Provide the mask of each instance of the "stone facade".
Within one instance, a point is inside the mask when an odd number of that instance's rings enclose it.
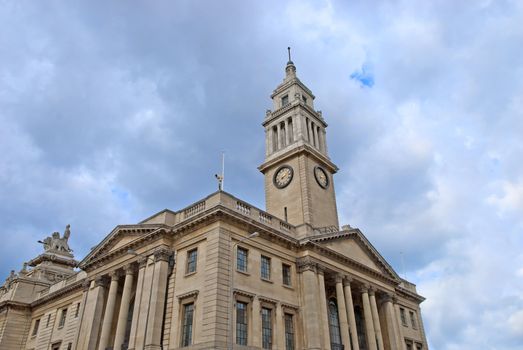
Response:
[[[80,262],[75,261],[67,244],[70,233],[69,225],[62,237],[58,232],[43,240],[44,252],[24,266],[18,273],[12,272],[0,290],[0,349],[50,349],[54,350],[157,349],[350,349],[357,350],[428,349],[419,306],[424,299],[417,293],[414,285],[400,278],[360,231],[347,225],[339,228],[332,175],[339,169],[329,160],[325,130],[327,126],[320,112],[314,110],[314,94],[297,78],[295,65],[289,60],[284,81],[273,92],[274,111],[267,111],[264,124],[266,135],[266,159],[259,169],[264,174],[267,211],[263,211],[221,190],[179,211],[164,210],[134,225],[119,225]]]

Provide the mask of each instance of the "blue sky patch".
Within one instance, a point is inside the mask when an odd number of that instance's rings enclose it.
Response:
[[[360,87],[372,87],[374,84],[374,77],[371,70],[367,64],[363,64],[361,68],[362,69],[354,71],[350,76],[350,78],[359,82],[360,83]]]

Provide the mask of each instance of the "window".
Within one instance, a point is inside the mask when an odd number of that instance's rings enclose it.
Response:
[[[190,303],[183,306],[183,320],[182,337],[182,341],[181,346],[183,347],[191,345],[192,341],[193,318],[194,308],[194,303]]]
[[[406,342],[406,346],[407,350],[413,350],[412,343],[412,342],[407,340]]]
[[[303,102],[306,104],[307,102],[307,97],[304,95],[302,95]]]
[[[46,328],[49,327],[50,322],[51,314],[48,314],[47,320],[46,323]]]
[[[270,258],[265,256],[261,256],[261,278],[263,279],[270,280],[271,274],[270,275],[271,265],[271,260]]]
[[[76,305],[75,316],[76,319],[79,315],[80,308],[80,304],[79,301]]]
[[[36,336],[37,334],[40,323],[40,319],[37,319],[34,324],[34,326],[32,332],[32,336]]]
[[[186,273],[189,274],[189,273],[193,273],[196,271],[197,263],[197,249],[193,249],[187,252],[187,264]]]
[[[240,247],[238,247],[237,250],[237,270],[244,272],[247,272],[248,262],[248,250]]]
[[[423,347],[421,343],[416,343],[416,350],[422,350]]]
[[[282,106],[282,107],[287,105],[289,104],[289,100],[288,95],[286,95],[281,98]]]
[[[272,315],[272,310],[267,308],[262,308],[262,348],[265,349],[272,349],[272,320],[271,313]]]
[[[67,308],[63,308],[61,314],[60,319],[58,327],[60,328],[64,326],[65,324],[67,312]]]
[[[61,345],[61,342],[57,342],[59,343],[55,343],[51,345],[51,350],[59,350]]]
[[[400,308],[400,313],[401,321],[403,326],[407,326],[406,316],[405,314],[405,310],[402,308]]]
[[[291,268],[289,265],[283,264],[282,265],[282,272],[283,284],[287,286],[291,286]]]
[[[71,350],[72,348],[72,343],[68,343],[67,350]]]
[[[237,302],[236,307],[236,344],[241,345],[247,345],[248,330],[247,317],[247,304],[242,302]]]
[[[287,314],[287,312],[284,316],[285,322],[285,350],[294,350],[294,330],[293,315],[291,314]]]
[[[412,327],[413,329],[417,329],[417,324],[415,314],[413,311],[409,311],[410,318]]]
[[[341,340],[341,336],[339,318],[338,310],[336,301],[332,298],[329,302],[328,307],[329,307],[328,312],[329,331],[330,335],[331,347],[333,349],[340,349],[342,344]]]

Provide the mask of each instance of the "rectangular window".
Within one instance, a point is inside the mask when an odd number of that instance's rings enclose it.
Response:
[[[237,302],[236,307],[236,344],[241,345],[247,345],[248,330],[247,317],[247,304],[242,302]]]
[[[272,310],[267,308],[262,308],[262,345],[263,349],[272,349],[272,320],[271,313],[272,315]]]
[[[37,334],[40,323],[40,319],[37,319],[34,324],[33,330],[32,332],[32,336],[36,336]]]
[[[418,343],[416,343],[416,350],[422,350],[423,347],[422,344]]]
[[[283,284],[287,286],[291,286],[291,268],[290,266],[286,264],[282,264],[282,272]]]
[[[183,322],[182,337],[182,341],[181,346],[183,347],[188,346],[192,344],[192,339],[193,319],[194,307],[194,303],[184,304],[183,311]]]
[[[50,315],[49,313],[46,321],[46,328],[49,327],[51,317],[51,313]]]
[[[52,344],[51,349],[52,350],[59,350],[61,346],[61,342],[57,342],[59,343]]]
[[[263,279],[270,280],[271,274],[270,275],[271,265],[271,260],[270,258],[265,256],[261,256],[261,278]]]
[[[237,266],[236,265],[238,271],[247,272],[248,262],[248,250],[240,247],[238,247],[237,250],[237,262],[236,260]]]
[[[282,106],[283,107],[289,104],[289,99],[288,95],[286,95],[281,98]]]
[[[412,343],[410,341],[406,341],[406,346],[407,350],[413,350]]]
[[[413,329],[417,329],[417,324],[414,312],[413,311],[409,311],[410,318],[412,327]]]
[[[306,104],[307,102],[307,97],[304,95],[302,95],[303,102]]]
[[[405,310],[402,308],[400,308],[400,315],[401,321],[403,326],[407,326],[407,322],[406,319]]]
[[[197,249],[193,249],[187,252],[187,263],[186,272],[187,274],[192,273],[196,271],[197,263]]]
[[[67,350],[71,350],[72,348],[72,343],[68,343]]]
[[[59,323],[58,327],[60,328],[64,326],[65,324],[67,312],[67,308],[66,308],[62,310]]]
[[[287,314],[286,312],[285,317],[285,350],[294,350],[294,330],[293,315],[291,314]]]
[[[80,304],[79,301],[76,305],[75,316],[76,319],[79,315],[80,308]]]

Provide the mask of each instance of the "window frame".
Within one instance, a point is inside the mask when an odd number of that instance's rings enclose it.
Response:
[[[193,344],[194,327],[195,311],[195,300],[190,300],[185,303],[181,303],[182,313],[181,322],[180,343],[180,347],[185,347],[189,346]],[[187,313],[188,315],[188,309],[189,305],[191,308],[191,321],[189,325],[188,320]],[[186,332],[190,332],[187,338]]]
[[[76,306],[75,315],[74,317],[77,318],[79,317],[80,308],[81,304],[80,302],[77,302]]]
[[[249,303],[242,300],[235,300],[235,311],[236,309],[235,316],[235,344],[240,345],[247,346],[249,337]],[[243,319],[241,324],[239,318],[240,314],[240,310],[239,305],[242,305],[243,309]],[[240,326],[242,326],[243,329],[240,329]]]
[[[411,325],[413,329],[417,329],[417,324],[416,315],[414,311],[410,310],[409,311],[409,315],[411,323]]]
[[[236,270],[240,272],[247,273],[248,273],[248,263],[249,251],[248,249],[243,247],[237,246],[236,253]],[[244,255],[244,259],[243,263],[244,269],[240,268],[240,263],[239,265],[240,259],[240,255],[241,257],[240,250]]]
[[[66,322],[68,308],[65,308],[61,309],[60,317],[58,325],[58,329],[63,328],[65,326],[65,322]]]
[[[283,285],[288,287],[292,287],[292,269],[291,265],[284,263],[282,263],[282,281]],[[286,276],[286,272],[285,272],[286,270],[288,274]]]
[[[37,318],[39,319],[36,319],[33,325],[33,328],[31,333],[31,337],[35,337],[38,334],[39,326],[40,328],[41,318]]]
[[[273,314],[273,309],[268,307],[262,306],[260,314],[261,314],[261,324],[262,332],[261,336],[262,340],[262,349],[267,350],[271,350],[272,348],[274,335]],[[265,337],[268,336],[268,338]]]
[[[296,328],[294,323],[295,321],[295,315],[291,313],[285,312],[284,313],[284,322],[285,344],[285,350],[295,350],[296,346],[295,328]],[[290,322],[288,322],[288,317],[290,318]],[[289,324],[290,326],[290,332],[289,329]]]
[[[260,276],[262,280],[271,281],[271,258],[267,256],[263,255],[261,255],[260,264]]]
[[[187,250],[186,265],[186,270],[185,275],[188,275],[193,274],[197,272],[198,252],[198,247]],[[194,255],[194,260],[193,257],[193,253]]]
[[[408,324],[406,318],[405,309],[402,307],[400,307],[400,318],[403,326],[408,327]]]
[[[284,107],[290,104],[289,97],[288,93],[287,95],[286,93],[285,95],[281,97],[281,107]]]

